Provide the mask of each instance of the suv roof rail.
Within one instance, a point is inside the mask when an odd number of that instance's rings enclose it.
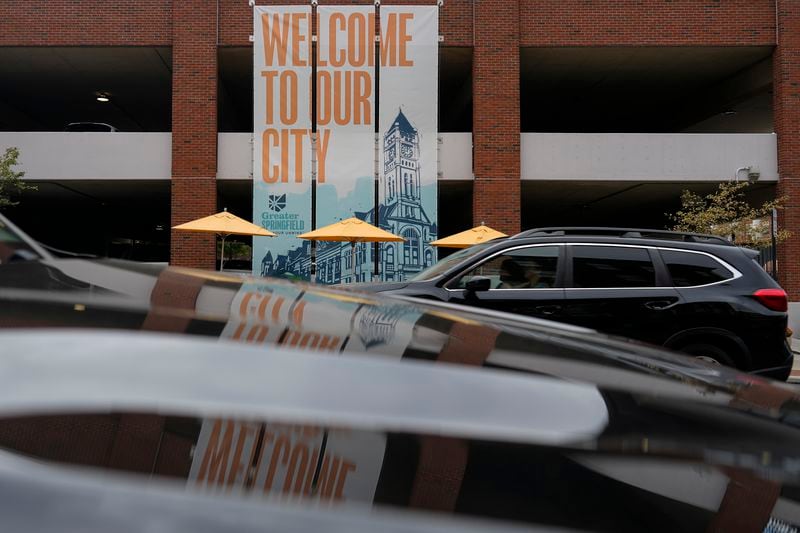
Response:
[[[575,235],[620,237],[625,238],[634,238],[706,243],[732,246],[736,245],[732,242],[719,236],[703,234],[652,229],[634,228],[599,227],[545,227],[526,230],[513,236],[512,238],[548,236]]]

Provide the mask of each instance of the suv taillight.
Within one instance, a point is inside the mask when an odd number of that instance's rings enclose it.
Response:
[[[753,293],[753,297],[763,305],[768,308],[775,311],[784,312],[788,311],[788,300],[786,292],[781,289],[759,289]]]

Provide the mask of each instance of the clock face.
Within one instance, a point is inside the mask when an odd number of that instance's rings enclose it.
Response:
[[[411,147],[411,146],[403,144],[402,146],[401,144],[401,156],[404,157],[409,158],[413,156],[413,151]]]
[[[395,158],[396,154],[396,151],[394,146],[390,147],[387,154],[387,158],[388,160],[392,160]]]

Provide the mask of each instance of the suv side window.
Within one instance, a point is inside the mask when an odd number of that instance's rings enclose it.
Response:
[[[571,246],[573,274],[573,286],[577,288],[656,287],[656,280],[655,269],[648,250],[644,248],[605,246]]]
[[[730,279],[734,276],[727,268],[711,257],[704,254],[666,250],[659,250],[666,265],[675,287],[685,287],[705,285]]]
[[[451,288],[465,288],[467,282],[476,277],[487,277],[492,280],[491,289],[550,288],[555,286],[558,264],[559,246],[536,246],[512,250],[496,256],[482,263],[459,278]]]

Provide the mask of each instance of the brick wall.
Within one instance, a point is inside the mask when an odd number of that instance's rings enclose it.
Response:
[[[169,46],[172,41],[172,0],[142,0],[119,2],[48,0],[26,0],[20,1],[4,0],[0,5],[0,46],[69,46],[86,45],[109,46]]]
[[[473,67],[473,118],[474,172],[473,221],[476,225],[482,223],[507,233],[519,232],[520,226],[520,110],[519,79],[520,64],[519,43],[519,3],[500,0],[482,0],[475,3],[475,21]]]
[[[773,45],[775,36],[775,0],[519,0],[520,8],[521,46],[631,46],[635,45],[678,46],[738,46]]]
[[[220,42],[221,46],[239,46],[250,47],[249,37],[253,32],[252,10],[244,0],[220,0]],[[440,32],[444,37],[444,43],[448,46],[472,46],[473,0],[446,0],[440,12]],[[435,5],[435,0],[412,0],[390,1],[383,0],[381,5]],[[258,0],[256,5],[309,5],[308,0],[288,0],[272,1]],[[325,0],[324,5],[331,5],[340,4],[347,5],[374,5],[373,0]]]
[[[773,57],[774,83],[774,108],[775,130],[778,135],[778,169],[779,173],[778,196],[787,195],[786,209],[779,212],[779,227],[790,230],[794,235],[778,246],[778,270],[780,283],[788,291],[790,301],[800,301],[800,95],[797,88],[800,83],[800,12],[796,8],[790,11],[786,9],[787,3],[780,3],[781,9],[779,15],[779,32],[778,45]]]
[[[216,213],[217,121],[217,32],[215,3],[202,0],[182,0],[175,3],[173,15],[173,54],[172,163],[171,226]],[[215,235],[180,232],[173,230],[171,236],[171,250],[170,263],[174,265],[213,269],[215,260]]]

